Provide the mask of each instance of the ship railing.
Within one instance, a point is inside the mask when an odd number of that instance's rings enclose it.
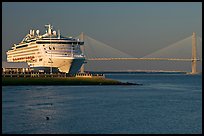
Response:
[[[103,74],[97,74],[83,73],[79,73],[75,75],[75,77],[79,77],[90,78],[95,78],[93,77],[101,78],[105,78],[105,75]]]
[[[2,73],[2,77],[66,77],[66,73],[51,73],[53,74],[47,73],[34,72],[22,73],[15,73],[17,72],[13,73],[12,72],[10,73]]]

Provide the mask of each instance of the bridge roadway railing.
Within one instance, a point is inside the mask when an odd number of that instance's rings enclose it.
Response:
[[[88,58],[85,60],[98,61],[104,61],[119,60],[151,60],[149,61],[154,60],[161,61],[159,60],[166,61],[192,61],[196,60],[197,61],[202,61],[199,59],[186,59],[172,58]]]

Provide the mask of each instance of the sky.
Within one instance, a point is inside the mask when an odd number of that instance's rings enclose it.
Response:
[[[31,29],[39,30],[43,33],[45,32],[44,25],[50,23],[54,26],[54,29],[60,29],[61,34],[65,36],[71,36],[76,37],[82,32],[83,32],[93,38],[103,42],[132,56],[138,57],[142,57],[183,39],[189,36],[194,32],[202,38],[202,2],[58,2],[2,2],[2,60],[6,62],[6,51],[15,43],[19,43],[29,31]]]

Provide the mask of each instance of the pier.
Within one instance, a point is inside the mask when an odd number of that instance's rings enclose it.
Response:
[[[51,73],[53,74],[47,73],[35,73],[29,72],[31,73],[2,73],[2,77],[67,77],[66,73]]]
[[[105,78],[105,75],[103,74],[98,74],[84,73],[80,73],[71,75],[64,73],[51,73],[53,74],[47,73],[41,73],[37,72],[33,73],[35,72],[21,73],[11,72],[9,73],[2,73],[2,77],[45,77],[43,78],[50,77],[65,77],[63,78],[70,77],[85,78],[96,78],[94,77],[101,78]]]

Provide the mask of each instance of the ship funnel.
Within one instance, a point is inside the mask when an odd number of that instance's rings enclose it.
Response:
[[[47,24],[49,25],[45,25],[45,27],[48,27],[48,34],[51,35],[52,33],[52,28],[51,24]]]
[[[32,34],[34,37],[35,33],[35,30],[32,30]]]
[[[38,36],[40,31],[38,29],[37,31],[36,29],[36,33]]]
[[[53,35],[57,36],[56,35],[56,31],[53,31]]]
[[[58,39],[60,39],[60,30],[58,30]]]
[[[29,34],[32,35],[32,31],[31,29]]]
[[[34,36],[34,30],[31,29],[29,34],[33,36]]]

